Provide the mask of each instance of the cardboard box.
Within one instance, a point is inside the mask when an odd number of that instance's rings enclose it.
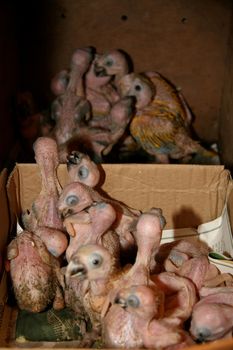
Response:
[[[229,172],[222,166],[174,165],[131,164],[115,165],[106,164],[102,166],[106,173],[106,178],[102,188],[112,197],[122,201],[132,207],[143,210],[153,207],[162,207],[167,223],[163,236],[166,241],[177,238],[186,237],[190,238],[202,236],[213,245],[212,249],[222,252],[233,253],[233,247],[231,229],[233,222],[233,186]],[[2,172],[0,179],[1,233],[0,248],[2,253],[8,239],[8,235],[14,231],[16,220],[23,210],[27,209],[40,191],[40,176],[37,164],[17,164],[15,168],[9,177],[7,185],[7,195],[5,190],[6,178],[6,171]],[[0,330],[0,347],[17,347],[12,338],[15,315],[15,311],[7,303],[6,274],[4,272],[1,279],[0,298],[0,313],[1,317]],[[233,349],[233,338],[202,345],[197,345],[189,349],[212,350],[228,350]],[[65,165],[60,165],[58,169],[58,177],[63,186],[67,181],[67,173]],[[73,345],[69,342],[63,346],[64,348]],[[46,345],[42,344],[46,349],[52,346]],[[9,205],[9,214],[8,210],[7,201]],[[39,347],[38,342],[35,346]]]

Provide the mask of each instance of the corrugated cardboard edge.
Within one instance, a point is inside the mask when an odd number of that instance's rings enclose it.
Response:
[[[167,222],[166,228],[178,227],[176,228],[196,227],[200,224],[211,220],[221,215],[222,209],[225,203],[227,186],[229,182],[229,172],[222,166],[207,166],[143,164],[104,164],[103,169],[107,175],[101,190],[106,193],[111,197],[126,203],[127,205],[144,211],[154,207],[164,208],[164,212]],[[8,183],[8,190],[11,212],[11,218],[15,221],[17,214],[19,217],[22,210],[30,209],[32,202],[40,192],[41,182],[37,164],[17,164],[10,177]],[[62,186],[67,183],[68,177],[65,164],[61,164],[58,168],[58,176]],[[211,204],[207,207],[204,205],[205,201]],[[174,204],[177,205],[177,209],[174,210]],[[200,206],[200,195],[202,205]],[[169,176],[164,176],[165,172]]]
[[[9,176],[7,181],[6,188],[9,206],[10,209],[11,207],[11,210],[9,210],[10,223],[9,232],[11,233],[15,224],[17,213],[19,216],[18,210],[20,209],[18,209],[20,202],[20,189],[19,182],[20,184],[19,176],[19,172],[18,168],[16,164],[13,170]],[[14,181],[11,180],[15,179],[14,180]]]

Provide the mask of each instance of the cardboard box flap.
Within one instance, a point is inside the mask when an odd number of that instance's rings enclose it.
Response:
[[[17,164],[14,169],[11,173],[7,182],[6,188],[7,192],[8,199],[10,211],[10,228],[9,232],[11,233],[15,224],[17,218],[19,218],[21,214],[22,210],[20,202],[20,190],[21,186],[20,185],[19,174],[19,170]]]
[[[232,206],[233,202],[233,181],[230,181],[229,185],[228,186],[227,203],[227,207],[229,219],[231,227],[231,231],[233,232],[233,204]]]
[[[130,164],[103,164],[103,168],[106,173],[106,178],[102,188],[111,196],[116,199],[120,200],[130,206],[141,210],[145,210],[154,207],[159,207],[163,209],[167,222],[166,228],[196,227],[205,222],[210,221],[221,215],[222,210],[226,200],[227,187],[230,180],[230,173],[221,166],[178,165]],[[11,209],[15,216],[20,214],[23,210],[30,209],[32,202],[40,192],[41,186],[40,174],[37,164],[17,164],[8,182],[8,192]],[[60,165],[58,169],[58,177],[63,187],[66,184],[68,179],[66,165]]]
[[[132,165],[124,164],[118,168],[111,165],[102,165],[107,174],[106,179],[103,187],[111,196],[125,202],[132,207],[144,210],[154,206],[162,208],[167,221],[166,228],[181,228],[193,226],[196,227],[205,222],[210,221],[221,215],[226,198],[226,192],[227,186],[230,180],[230,173],[221,166],[160,165],[148,164],[144,165],[136,164]]]

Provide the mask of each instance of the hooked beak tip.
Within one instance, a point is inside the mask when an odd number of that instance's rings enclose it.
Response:
[[[87,272],[85,268],[82,264],[78,264],[73,266],[69,269],[70,268],[67,268],[66,275],[66,279],[69,280],[69,278],[74,278],[74,277],[79,279],[83,279],[86,275]]]
[[[125,309],[127,307],[126,302],[123,298],[116,297],[114,301],[114,303],[118,305],[122,308]]]

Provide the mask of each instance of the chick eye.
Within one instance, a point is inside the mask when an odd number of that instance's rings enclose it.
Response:
[[[77,204],[78,204],[79,200],[79,199],[78,197],[74,195],[71,195],[67,197],[66,200],[66,204],[69,206],[73,206]]]
[[[141,91],[141,86],[139,85],[135,85],[135,90],[137,91]]]
[[[78,171],[78,177],[81,179],[86,179],[88,177],[89,173],[89,171],[87,167],[83,166],[81,166]]]
[[[103,259],[102,258],[99,254],[96,253],[92,254],[92,255],[90,259],[90,262],[93,267],[99,267],[102,263]]]
[[[127,300],[127,304],[132,307],[135,308],[137,308],[139,306],[140,302],[138,297],[134,295],[132,295],[128,297]]]
[[[113,64],[113,60],[110,60],[110,59],[106,61],[106,66],[111,67]]]

